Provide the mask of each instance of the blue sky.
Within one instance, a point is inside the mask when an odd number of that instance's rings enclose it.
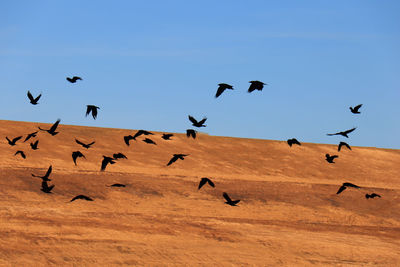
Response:
[[[186,115],[190,114],[198,118],[207,117],[207,128],[201,129],[213,135],[283,140],[294,137],[301,141],[320,143],[337,143],[344,138],[326,136],[327,133],[358,127],[347,140],[351,145],[393,148],[400,149],[400,74],[400,1],[339,0],[335,1],[232,1],[0,1],[0,76],[1,80],[0,119],[45,122],[51,123],[61,117],[61,123],[92,126],[182,132],[191,127]],[[269,84],[261,92],[247,93],[249,80],[259,80]],[[97,121],[85,116],[86,104],[100,105]],[[224,92],[218,100],[214,98],[218,83],[230,83],[236,90]],[[43,93],[38,106],[30,105],[26,95],[28,89],[35,95]],[[73,84],[67,83],[65,76],[81,75],[83,81]],[[350,114],[349,107],[363,103],[360,115]]]

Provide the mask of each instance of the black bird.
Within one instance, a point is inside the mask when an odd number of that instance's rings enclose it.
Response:
[[[57,128],[60,122],[60,119],[59,119],[51,126],[52,127],[48,130],[43,129],[39,127],[38,126],[39,130],[44,131],[46,131],[53,136],[54,136],[60,132],[55,132],[55,131]]]
[[[367,194],[365,195],[366,199],[378,197],[381,198],[381,196],[375,193],[371,193],[373,194]]]
[[[156,145],[156,143],[152,140],[148,138],[145,138],[143,141],[149,144],[153,144]]]
[[[43,180],[42,182],[42,186],[41,191],[43,191],[45,193],[51,193],[51,191],[54,187],[55,185],[48,186],[47,181]]]
[[[110,185],[110,187],[126,187],[126,185],[117,183],[115,184]]]
[[[207,119],[207,118],[204,117],[201,121],[198,121],[193,117],[189,115],[188,117],[190,121],[191,121],[193,126],[198,127],[206,127],[206,125],[204,125],[204,124]]]
[[[33,150],[37,150],[38,148],[38,144],[39,140],[37,140],[33,143],[30,143],[30,145]]]
[[[89,201],[93,201],[93,199],[84,195],[80,195],[76,196],[69,201],[72,202],[78,199],[81,199]]]
[[[132,140],[134,140],[134,137],[131,135],[127,135],[129,136],[124,136],[124,141],[128,147],[130,145],[129,141]]]
[[[154,135],[154,134],[148,131],[144,130],[138,130],[133,137],[133,138],[135,141],[137,136],[138,137],[141,135]]]
[[[340,194],[343,191],[348,187],[358,188],[362,188],[358,186],[351,183],[346,182],[344,183],[343,183],[341,187],[339,189],[336,194]]]
[[[21,140],[22,136],[17,136],[19,137],[16,137],[11,140],[7,137],[6,138],[8,142],[8,144],[12,146],[16,145],[16,143],[20,138]]]
[[[72,153],[72,157],[75,164],[76,166],[77,164],[76,162],[77,158],[82,157],[86,159],[86,157],[79,151],[75,151],[73,152]]]
[[[29,99],[31,104],[36,105],[38,104],[38,100],[40,99],[41,95],[40,93],[35,99],[30,92],[29,90],[27,93],[27,95]]]
[[[287,142],[290,147],[294,144],[302,146],[301,145],[301,143],[295,138],[291,138],[293,139],[288,139]]]
[[[194,140],[196,137],[196,131],[192,129],[187,129],[186,132],[187,137],[190,138],[188,137],[192,136]]]
[[[326,161],[329,163],[335,163],[334,160],[335,158],[339,158],[338,157],[337,155],[332,155],[331,157],[331,155],[327,153],[325,156],[326,156]]]
[[[346,135],[352,132],[356,129],[356,127],[349,130],[340,132],[339,132],[332,134],[326,134],[329,136],[337,135],[341,135],[347,138],[348,138],[348,135]]]
[[[225,192],[224,191],[223,196],[226,200],[226,202],[225,203],[232,206],[235,206],[241,201],[239,200],[232,201],[228,194]]]
[[[262,82],[258,81],[252,81],[248,82],[251,83],[250,88],[249,86],[248,93],[254,92],[252,91],[256,90],[262,91],[263,88],[266,84]]]
[[[347,147],[350,151],[351,149],[351,148],[348,144],[344,142],[340,142],[338,146],[338,151],[340,151],[342,147],[343,146]]]
[[[215,98],[219,97],[226,89],[229,89],[233,90],[233,86],[230,85],[225,83],[222,83],[218,84],[219,86],[215,96]]]
[[[110,164],[114,164],[115,162],[113,158],[105,156],[103,156],[103,158],[101,166],[101,171],[104,171],[107,165]]]
[[[100,108],[94,105],[87,105],[86,116],[88,116],[91,112],[92,114],[92,116],[95,120],[97,117],[97,109],[101,109]]]
[[[76,83],[77,80],[81,80],[83,79],[77,76],[73,76],[72,78],[67,77],[66,80],[72,83]]]
[[[75,140],[77,144],[79,144],[85,148],[88,149],[96,142],[94,141],[90,143],[86,144],[76,139]]]
[[[212,187],[215,187],[214,183],[208,178],[204,177],[205,178],[201,178],[198,188],[198,190],[201,189],[202,186],[207,183]]]
[[[361,104],[359,105],[358,105],[353,108],[354,107],[349,107],[349,108],[353,114],[360,114],[359,109],[361,108],[362,104]]]
[[[31,138],[33,137],[37,137],[36,136],[38,132],[37,130],[36,132],[35,132],[28,134],[24,141],[25,142]]]
[[[184,160],[184,157],[189,155],[187,154],[173,154],[173,156],[167,164],[168,167],[170,165],[179,159]]]
[[[165,132],[162,136],[163,139],[166,140],[172,140],[170,138],[174,135],[172,134],[165,134]]]
[[[52,171],[52,165],[50,165],[45,175],[43,176],[36,176],[38,175],[30,174],[34,177],[37,177],[42,179],[42,181],[50,181],[52,180],[48,178],[50,175]]]
[[[18,150],[14,155],[20,154],[22,158],[26,159],[26,156],[24,152],[20,150]]]
[[[113,153],[113,157],[115,160],[122,159],[127,159],[127,158],[124,154],[120,153],[115,153],[114,155]]]

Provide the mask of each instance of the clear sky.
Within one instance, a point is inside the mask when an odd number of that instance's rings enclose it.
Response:
[[[181,132],[192,127],[186,116],[190,114],[197,118],[208,117],[205,132],[214,135],[283,140],[294,137],[303,142],[336,143],[346,138],[325,136],[329,133],[358,127],[347,140],[350,145],[400,148],[400,0],[276,1],[67,1],[0,1],[0,119],[54,123],[58,117],[65,124]],[[263,90],[247,94],[249,80],[259,80],[269,84]],[[214,98],[218,82],[234,85],[235,91],[226,91],[218,99]],[[94,104],[100,107],[98,118],[85,117],[86,104]],[[43,93],[38,106],[31,105],[26,96],[27,89],[35,95]],[[363,103],[360,116],[351,114],[348,107]],[[83,81],[71,84],[64,78],[74,75],[82,76]]]

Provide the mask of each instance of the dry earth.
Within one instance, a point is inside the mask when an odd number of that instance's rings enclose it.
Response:
[[[32,151],[28,142],[18,141],[16,146],[10,146],[4,138],[25,135],[36,130],[38,125],[49,128],[49,124],[6,121],[0,121],[0,150],[1,156],[0,171],[0,266],[33,266],[46,265],[69,266],[155,265],[218,266],[234,265],[301,266],[400,266],[400,150],[358,147],[340,152],[335,164],[328,164],[324,159],[325,153],[337,153],[337,146],[307,143],[290,148],[285,142],[210,136],[201,133],[195,141],[182,134],[177,134],[169,141],[162,140],[159,133],[151,137],[158,145],[145,144],[140,137],[127,148],[122,136],[136,132],[129,130],[59,125],[59,134],[54,137],[45,132],[38,133],[39,150]],[[55,187],[51,195],[40,191],[41,179],[31,177],[31,173],[43,175],[50,164],[54,166],[50,181]],[[107,167],[105,172],[99,172],[102,155],[111,155],[116,152],[123,152],[128,158]],[[232,198],[242,200],[236,208],[224,204],[221,192],[228,192]],[[165,166],[174,152],[191,154],[183,161],[178,161],[169,167]],[[351,182],[360,185],[361,189],[349,189],[336,196],[336,192],[342,182]],[[210,177],[216,184],[216,189],[206,186],[197,191],[200,177]],[[74,166],[70,153],[77,150],[83,152],[87,159],[78,159],[78,166]],[[86,142],[96,140],[95,146],[87,150],[74,142],[75,137]],[[80,200],[70,203],[69,199],[78,194],[84,194],[94,198],[94,202]],[[381,199],[365,199],[364,194],[373,192],[381,194]],[[13,154],[18,150],[24,150],[28,156],[25,160]],[[110,188],[112,183],[125,183],[127,188]]]

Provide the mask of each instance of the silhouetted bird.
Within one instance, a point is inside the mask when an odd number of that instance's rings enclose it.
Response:
[[[326,134],[329,136],[337,135],[341,135],[347,138],[348,138],[348,135],[346,135],[352,132],[356,129],[356,128],[357,127],[353,128],[349,130],[345,131],[332,134]]]
[[[20,150],[18,150],[14,155],[20,154],[22,158],[26,159],[26,156],[24,152]]]
[[[251,83],[250,88],[249,86],[248,93],[254,92],[252,91],[257,90],[261,91],[266,84],[262,82],[258,81],[251,81],[248,83]]]
[[[80,199],[88,201],[93,201],[93,199],[84,195],[80,195],[76,196],[69,201],[72,202],[78,199]]]
[[[16,143],[20,138],[21,140],[22,136],[17,136],[19,137],[16,137],[11,140],[7,137],[6,138],[8,142],[8,144],[12,146],[16,145]]]
[[[288,139],[287,142],[290,147],[294,144],[302,146],[301,145],[301,144],[297,139],[293,138],[292,139]]]
[[[198,121],[193,117],[189,115],[188,117],[190,121],[191,121],[193,126],[198,127],[206,127],[206,125],[204,125],[204,124],[207,119],[208,118],[204,118],[200,121]]]
[[[76,158],[82,157],[86,159],[86,157],[79,151],[76,151],[72,152],[72,157],[75,165],[77,165],[76,160],[78,159]]]
[[[202,186],[207,183],[212,187],[215,187],[214,183],[208,178],[204,177],[205,178],[201,178],[198,188],[198,190],[201,189]]]
[[[127,135],[129,136],[124,136],[124,141],[128,147],[130,145],[129,141],[132,140],[134,140],[134,137],[131,135]]]
[[[365,195],[366,199],[378,197],[381,198],[381,196],[375,193],[371,193],[373,194],[367,194]]]
[[[166,140],[172,140],[170,138],[174,135],[172,134],[165,134],[165,132],[162,136],[163,139]]]
[[[113,158],[105,156],[103,156],[103,158],[101,166],[101,171],[104,171],[107,165],[110,164],[114,164],[115,162]]]
[[[341,187],[339,189],[336,194],[340,194],[343,191],[348,187],[358,188],[362,188],[358,186],[351,183],[346,182],[344,183],[343,183]]]
[[[110,187],[126,187],[126,185],[117,183],[115,184],[110,185]]]
[[[134,140],[141,135],[154,135],[154,134],[148,131],[144,130],[138,130],[133,137]]]
[[[52,127],[48,130],[43,129],[39,127],[38,126],[39,130],[44,131],[46,131],[53,136],[59,133],[60,132],[55,132],[55,131],[57,128],[60,122],[60,119],[59,119],[51,126]]]
[[[30,92],[29,90],[27,93],[27,95],[29,99],[31,104],[36,105],[38,104],[38,100],[40,99],[41,95],[40,93],[35,99]]]
[[[76,83],[77,80],[81,80],[83,79],[77,76],[73,76],[72,78],[67,77],[66,80],[72,83]]]
[[[224,191],[223,196],[226,200],[226,202],[225,203],[232,206],[236,206],[240,201],[241,200],[237,200],[233,201],[232,200],[226,192],[225,193]]]
[[[359,105],[358,105],[353,108],[354,107],[349,107],[349,108],[353,114],[360,114],[359,109],[361,108],[362,104],[361,104]]]
[[[52,165],[50,165],[45,175],[43,176],[39,176],[32,174],[30,174],[34,177],[37,177],[42,179],[44,181],[50,181],[52,180],[48,178],[50,175],[52,171]]]
[[[33,137],[37,137],[36,136],[38,132],[37,130],[36,132],[35,132],[28,134],[24,141],[25,142],[31,138]]]
[[[227,89],[233,90],[233,86],[230,85],[225,83],[220,83],[217,91],[215,97],[216,98],[218,97]]]
[[[30,143],[30,145],[33,150],[37,150],[38,148],[38,144],[39,140],[37,140],[33,143]]]
[[[332,156],[329,154],[324,155],[326,156],[326,161],[329,163],[335,163],[334,160],[335,158],[339,158],[338,157],[337,155],[332,155]]]
[[[149,144],[153,144],[156,145],[156,143],[152,140],[148,138],[145,138],[143,141]]]
[[[196,131],[192,129],[187,129],[186,132],[187,137],[190,138],[188,137],[192,136],[194,140],[196,137]]]
[[[88,149],[96,142],[94,141],[90,143],[86,144],[76,139],[75,138],[76,143],[82,146],[87,149]]]
[[[54,187],[54,185],[48,186],[47,181],[43,180],[42,182],[42,186],[41,191],[43,191],[45,193],[51,193],[51,191]]]
[[[120,153],[115,153],[114,155],[113,153],[113,157],[115,160],[120,159],[127,159],[127,158],[124,154]]]
[[[173,156],[167,164],[168,167],[170,165],[179,159],[184,160],[184,157],[188,156],[188,154],[173,154]]]
[[[86,116],[88,116],[91,112],[92,114],[92,116],[95,120],[97,117],[97,109],[101,109],[100,108],[94,105],[87,105]]]
[[[340,142],[338,146],[338,151],[340,151],[342,147],[343,146],[347,147],[350,151],[351,149],[351,148],[348,144],[344,142]]]

